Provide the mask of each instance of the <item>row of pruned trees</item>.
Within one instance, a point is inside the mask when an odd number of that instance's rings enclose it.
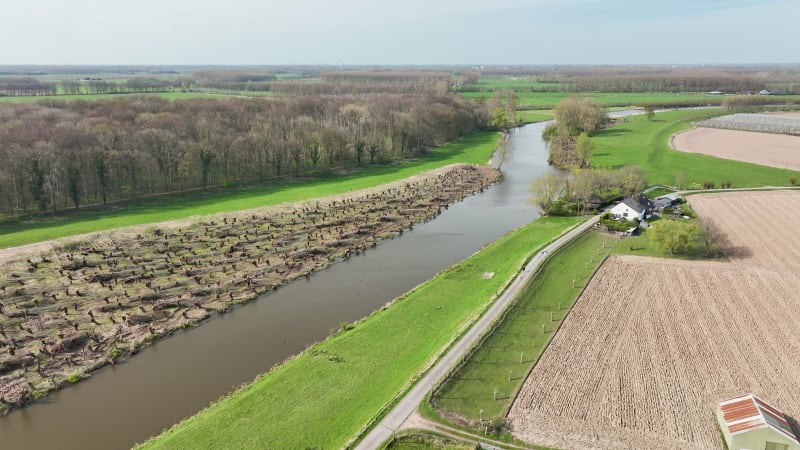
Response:
[[[0,106],[0,210],[6,215],[35,210],[47,210],[180,190],[259,182],[280,177],[306,176],[373,163],[405,159],[424,153],[436,145],[452,141],[486,127],[489,114],[469,101],[455,96],[413,95],[369,95],[284,98],[280,99],[196,99],[172,102],[156,97],[130,97],[98,101],[47,101],[34,104]]]

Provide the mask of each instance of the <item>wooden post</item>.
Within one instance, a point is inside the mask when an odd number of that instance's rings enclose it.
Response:
[[[494,397],[495,402],[497,399],[498,388],[496,386],[493,391]]]
[[[524,353],[525,352],[521,352],[520,357],[520,364],[522,364],[523,363]]]

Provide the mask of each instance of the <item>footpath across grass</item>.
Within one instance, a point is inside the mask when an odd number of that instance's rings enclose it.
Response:
[[[488,307],[493,297],[509,278],[517,272],[528,256],[577,223],[576,218],[542,218],[506,235],[464,261],[455,265],[349,329],[313,346],[305,352],[277,367],[248,386],[204,410],[144,444],[140,448],[237,448],[340,448],[350,440],[423,370],[430,361]],[[488,279],[483,275],[492,271],[495,275]]]
[[[0,223],[0,248],[16,246],[63,237],[112,229],[120,227],[183,219],[196,215],[215,214],[320,197],[371,187],[405,178],[421,172],[460,162],[483,164],[490,158],[498,143],[500,135],[494,132],[480,132],[456,142],[436,148],[422,158],[397,164],[368,167],[346,175],[332,176],[297,182],[286,181],[272,184],[231,190],[192,191],[188,193],[162,196],[134,201],[121,208],[108,210],[97,208],[91,208],[55,216],[23,221]]]
[[[531,368],[536,362],[586,284],[606,254],[610,252],[617,239],[610,235],[594,231],[590,231],[583,234],[553,255],[523,290],[503,320],[475,351],[459,370],[438,390],[433,399],[434,407],[477,422],[480,418],[485,421],[504,417]]]
[[[590,162],[593,167],[616,169],[626,166],[637,166],[641,168],[649,184],[660,184],[694,189],[701,188],[705,181],[714,182],[718,188],[722,182],[729,181],[732,187],[788,186],[792,177],[800,179],[800,172],[723,159],[704,155],[677,151],[670,148],[670,139],[675,133],[692,128],[692,122],[727,113],[719,109],[703,109],[699,110],[685,110],[657,113],[651,122],[643,115],[627,117],[625,122],[600,131],[591,139],[594,147]]]

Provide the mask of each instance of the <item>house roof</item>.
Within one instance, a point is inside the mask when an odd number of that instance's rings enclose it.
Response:
[[[732,435],[769,427],[800,445],[800,442],[792,431],[783,413],[776,408],[752,394],[747,394],[720,402],[719,406],[722,412],[725,424]]]
[[[631,197],[625,197],[621,202],[621,203],[638,212],[646,211],[647,205],[640,203],[640,201]]]

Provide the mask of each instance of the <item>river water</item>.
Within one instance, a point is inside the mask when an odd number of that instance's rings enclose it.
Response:
[[[547,165],[547,151],[541,136],[545,123],[528,125],[513,131],[507,143],[508,154],[502,166],[503,180],[484,192],[470,197],[444,211],[439,217],[373,249],[281,288],[267,296],[207,322],[195,329],[161,340],[123,364],[102,369],[88,380],[54,393],[46,399],[0,419],[0,449],[126,449],[201,409],[227,392],[325,337],[342,322],[358,320],[452,264],[463,259],[507,232],[536,218],[539,213],[527,203],[529,182],[543,174],[554,170]]]

